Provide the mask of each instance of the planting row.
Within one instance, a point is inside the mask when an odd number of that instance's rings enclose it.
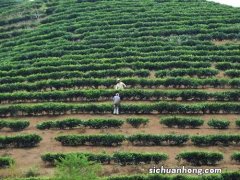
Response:
[[[230,77],[233,78],[240,77],[240,70],[236,69],[238,70],[231,70],[233,69],[225,71],[225,75]]]
[[[179,88],[210,88],[208,87],[217,88],[240,88],[240,78],[228,79],[212,78],[202,79],[183,77],[177,77],[175,78],[168,78],[164,79],[156,78],[152,79],[142,78],[123,78],[122,80],[126,83],[128,88],[158,88],[162,87]],[[89,79],[91,78],[81,79],[74,78],[72,79],[46,80],[44,80],[33,83],[26,82],[20,83],[4,84],[0,85],[0,92],[10,92],[26,90],[27,91],[53,90],[59,90],[72,88],[76,89],[81,88],[104,88],[102,87],[108,88],[112,88],[116,83],[116,79],[109,78],[99,79]]]
[[[226,146],[231,145],[239,145],[240,141],[240,135],[223,135],[219,134],[215,135],[196,135],[192,136],[186,135],[181,135],[165,134],[161,135],[143,134],[138,134],[127,136],[117,134],[115,135],[108,134],[104,135],[66,135],[56,136],[55,140],[60,142],[64,146],[81,146],[85,145],[100,146],[117,146],[122,145],[123,142],[127,141],[135,146],[150,146],[173,145],[181,145],[186,144],[191,139],[192,144],[198,146],[211,146],[222,145]]]
[[[240,135],[207,135],[199,136],[201,135],[193,136],[189,137],[188,135],[172,135],[168,134],[162,135],[140,134],[126,136],[118,134],[116,135],[107,134],[105,135],[65,135],[57,136],[55,139],[60,142],[64,146],[80,146],[84,145],[105,146],[118,146],[122,144],[126,140],[135,146],[150,146],[173,145],[182,145],[186,143],[191,139],[192,145],[201,146],[209,146],[222,145],[226,146],[231,145],[239,145],[240,141]],[[4,148],[13,147],[17,148],[26,147],[33,147],[37,145],[42,139],[39,135],[33,134],[27,135],[5,136],[0,136],[0,148]]]
[[[45,121],[40,123],[38,123],[36,127],[41,130],[50,129],[70,129],[78,127],[86,127],[95,129],[108,128],[119,128],[123,125],[125,121],[124,120],[116,119],[97,119],[83,120],[75,118],[69,118],[69,119],[49,121]],[[200,118],[189,117],[177,116],[171,116],[173,117],[169,117],[161,118],[160,123],[166,125],[166,126],[171,128],[172,127],[185,128],[187,127],[192,128],[196,128],[203,125],[204,124],[204,120]],[[16,120],[1,120],[0,123],[0,129],[3,128],[9,128],[14,131],[19,131],[24,129],[28,127],[30,123],[28,122],[30,121]],[[139,128],[141,126],[145,126],[148,122],[149,124],[149,119],[147,118],[127,118],[125,122],[131,125],[131,126],[135,128]],[[230,122],[226,120],[221,120],[213,119],[207,122],[207,124],[211,127],[218,129],[226,129],[230,126]],[[237,126],[240,127],[240,120],[237,120],[236,123]]]
[[[37,128],[41,130],[50,129],[70,129],[78,127],[87,127],[95,129],[108,128],[119,128],[123,125],[125,121],[124,120],[116,119],[97,119],[83,120],[74,118],[70,118],[70,119],[59,120],[40,122],[42,123],[37,124]],[[189,117],[179,116],[172,116],[174,117],[169,117],[161,118],[160,123],[166,125],[167,127],[190,128],[196,128],[203,125],[204,124],[204,120],[200,118]],[[230,121],[224,120],[213,119],[207,122],[207,124],[211,127],[218,129],[226,129],[230,126]],[[145,118],[126,118],[126,123],[130,124],[132,127],[137,128],[141,126],[145,126],[149,121],[149,119]],[[236,120],[236,126],[240,127],[240,120]],[[16,124],[19,123],[18,121]]]
[[[17,121],[11,120],[0,120],[0,131],[3,128],[9,128],[14,131],[18,131],[22,130],[26,128],[30,125],[29,121],[15,120]]]
[[[101,63],[101,61],[85,64],[81,60],[78,64],[72,65],[55,65],[49,66],[47,63],[46,66],[40,66],[40,68],[37,64],[36,67],[31,65],[31,63],[29,67],[24,66],[20,68],[18,64],[16,67],[21,69],[19,69],[8,70],[11,68],[7,64],[5,69],[4,65],[1,69],[0,73],[1,77],[7,77],[26,76],[33,75],[30,77],[30,81],[32,76],[33,79],[35,74],[46,74],[56,72],[63,72],[71,71],[69,72],[75,71],[86,72],[88,73],[83,75],[88,76],[94,75],[92,71],[96,71],[101,70],[106,73],[109,73],[105,70],[110,70],[112,71],[108,74],[112,73],[112,74],[119,69],[129,68],[135,70],[143,69],[156,70],[163,70],[167,68],[171,69],[176,68],[184,68],[182,69],[191,68],[208,68],[212,65],[211,64],[207,62],[188,62],[184,61],[168,62],[143,62],[137,61],[130,63],[123,62],[119,63],[117,60],[117,62],[109,63]]]
[[[165,161],[168,159],[168,155],[161,153],[137,153],[121,152],[117,152],[112,155],[104,154],[81,153],[70,153],[66,154],[62,153],[48,153],[41,156],[42,160],[46,163],[51,164],[49,165],[54,165],[62,159],[69,155],[83,155],[87,157],[89,161],[93,161],[98,162],[104,164],[111,164],[112,162],[123,165],[139,164],[142,163],[148,164],[153,163],[158,164],[163,161]]]
[[[42,92],[24,92],[24,91],[9,93],[0,93],[0,103],[6,104],[4,103],[35,102],[58,101],[73,102],[103,101],[109,100],[108,101],[112,100],[112,96],[118,92],[120,92],[116,90],[104,89],[86,89],[82,90],[73,90],[63,91],[59,90]],[[153,90],[131,89],[126,89],[123,91],[121,91],[120,95],[122,100],[147,100],[151,101],[160,100],[169,100],[174,101],[178,100],[185,101],[240,101],[240,91],[236,90],[223,91],[217,92],[212,92],[197,90],[167,90],[169,91],[161,90]]]
[[[29,47],[25,47],[24,50],[18,50],[22,53],[16,55],[15,53],[12,58],[16,61],[22,61],[26,59],[29,60],[37,58],[57,57],[61,57],[68,54],[79,55],[77,54],[82,54],[83,57],[90,58],[116,58],[134,56],[148,56],[153,55],[160,56],[173,55],[171,56],[182,55],[186,55],[199,56],[203,55],[216,56],[234,56],[239,55],[239,51],[237,50],[210,51],[204,50],[181,50],[169,49],[162,51],[158,51],[152,52],[156,49],[163,49],[158,47],[152,48],[140,48],[132,47],[128,49],[124,47],[119,47],[115,45],[115,47],[107,49],[103,48],[90,48],[83,50],[82,49],[83,46],[78,46],[68,43],[67,44],[57,47],[53,45],[48,47],[44,46],[45,47],[38,47],[29,45]],[[65,35],[65,38],[61,38],[63,44],[68,40],[74,40],[82,37],[82,35],[72,35],[68,33],[57,33],[57,36],[60,37]],[[109,35],[109,37],[105,37],[108,41],[110,43],[116,43],[117,39],[114,34]],[[88,36],[89,41],[103,41],[99,38],[94,38],[97,36]],[[124,40],[128,40],[130,39],[135,40],[137,39],[130,36],[122,38]],[[196,37],[197,38],[204,38],[200,40],[205,40],[206,35],[203,34]],[[230,39],[235,38],[233,37],[239,38],[239,35],[231,34],[234,36],[231,37],[227,35],[226,37],[230,37]],[[155,31],[154,33],[155,37],[159,31]],[[141,33],[139,33],[137,38],[141,38]],[[147,35],[151,40],[152,36]],[[44,38],[48,38],[45,35]],[[40,43],[45,41],[39,41]],[[33,51],[29,50],[33,49]],[[36,38],[31,38],[34,39]],[[14,52],[9,52],[12,53]]]
[[[190,51],[181,50],[175,51],[171,50],[151,52],[149,49],[150,52],[145,53],[141,51],[141,48],[137,51],[133,51],[122,48],[113,48],[108,50],[102,49],[98,49],[94,51],[90,49],[86,50],[79,51],[73,50],[66,50],[62,49],[67,47],[56,47],[55,45],[55,48],[51,49],[44,47],[40,49],[42,50],[34,51],[30,52],[30,51],[25,52],[18,55],[13,56],[14,60],[18,61],[22,61],[26,59],[28,60],[38,58],[57,57],[61,57],[69,53],[74,55],[78,55],[80,53],[84,56],[82,57],[91,58],[118,58],[134,56],[148,56],[152,55],[159,56],[165,56],[170,55],[174,56],[179,55],[186,55],[199,56],[203,55],[216,56],[235,56],[239,55],[239,51],[237,50],[215,51],[204,51],[206,50],[198,51],[194,51],[188,50]],[[114,43],[114,41],[116,42],[119,38],[114,37],[114,34],[113,37],[104,37],[110,42]],[[232,34],[233,36],[231,37],[227,35],[226,34],[226,38],[232,39],[236,38],[240,38],[240,35]],[[204,35],[199,35],[196,37],[202,40],[207,40],[206,35],[202,34]],[[103,39],[93,38],[91,38],[96,36],[94,36],[89,36],[88,38],[91,42],[91,40],[96,41],[100,41]],[[156,37],[159,32],[157,30],[155,33],[154,31],[154,33]],[[132,38],[130,37],[125,37],[124,40],[127,39]],[[139,32],[139,38],[142,36]],[[79,38],[82,38],[82,35],[79,35]],[[216,38],[218,38],[218,35],[216,35]],[[149,39],[152,39],[151,35]],[[131,39],[135,40],[135,37]],[[209,40],[212,40],[211,37]]]
[[[56,26],[51,28],[55,32],[48,32],[47,35],[40,31],[35,31],[30,33],[26,35],[25,34],[19,37],[15,37],[16,42],[12,45],[22,45],[27,42],[31,42],[38,41],[55,38],[61,36],[62,36],[66,39],[71,40],[78,35],[78,37],[87,37],[88,40],[105,39],[103,38],[110,39],[119,37],[120,39],[127,38],[136,38],[143,36],[156,36],[157,31],[160,37],[168,36],[173,34],[176,35],[185,35],[183,34],[196,35],[201,41],[204,36],[207,39],[220,39],[218,38],[225,39],[227,36],[230,39],[234,39],[238,37],[237,27],[235,27],[233,22],[230,23],[232,27],[231,29],[227,29],[220,27],[216,24],[216,28],[206,28],[206,26],[201,25],[197,28],[193,28],[192,25],[186,24],[179,24],[183,22],[179,19],[177,26],[176,24],[169,25],[171,22],[167,23],[162,22],[164,18],[165,21],[167,17],[161,18],[161,22],[157,22],[158,16],[154,18],[155,25],[154,23],[152,28],[146,27],[142,27],[135,21],[139,21],[139,19],[132,20],[133,17],[128,17],[128,20],[124,19],[120,20],[113,19],[109,22],[104,21],[100,25],[100,21],[94,21],[90,23],[87,21],[83,21],[84,17],[84,13],[82,18],[75,18],[76,22],[81,21],[81,24],[77,24],[74,26],[66,27],[70,23],[61,24],[61,26],[65,26],[65,29],[74,33],[73,35],[65,30],[58,30]],[[147,19],[149,24],[153,19],[151,17],[149,22],[149,18],[141,18],[141,22],[147,21]],[[2,37],[4,38],[8,37],[8,33],[1,33]],[[45,21],[48,21],[54,17],[43,19],[42,23],[45,23]],[[89,31],[94,31],[90,34],[84,34]],[[66,17],[66,15],[62,17],[60,15],[61,20]],[[110,27],[105,25],[111,25],[109,24],[115,25]],[[98,24],[98,28],[93,26]],[[129,33],[134,30],[134,33]],[[22,42],[20,38],[24,39]],[[15,30],[11,32],[16,32]]]
[[[60,79],[65,78],[63,79],[78,78],[93,78],[114,77],[147,77],[150,75],[150,71],[142,69],[143,70],[127,70],[122,69],[118,70],[108,70],[94,71],[90,71],[86,73],[84,73],[76,71],[70,71],[72,72],[66,71],[57,72],[42,74],[36,74],[30,75],[26,77],[20,76],[8,77],[10,76],[3,77],[0,79],[0,83],[5,84],[23,82],[32,82],[49,79],[53,80]],[[168,70],[157,71],[156,73],[156,77],[162,77],[171,76],[175,77],[176,76],[188,76],[193,77],[195,76],[203,78],[206,77],[211,77],[216,75],[220,72],[218,70],[207,68],[200,68],[198,69],[178,69],[170,71]],[[240,72],[236,70],[234,70],[233,75],[228,74],[229,70],[225,74],[228,76],[234,77],[238,77],[239,76],[235,74]]]
[[[204,124],[204,120],[200,118],[189,117],[179,116],[172,116],[174,117],[169,117],[161,118],[160,123],[166,125],[166,126],[171,128],[172,127],[185,128],[187,127],[192,128],[196,128],[203,125]],[[227,129],[229,126],[230,125],[230,121],[226,120],[211,119],[207,124],[211,127],[212,127],[216,129]],[[240,127],[240,120],[237,120],[235,123],[237,127]]]
[[[41,158],[43,161],[49,165],[56,165],[56,163],[67,157],[72,155],[83,156],[83,155],[87,157],[89,161],[92,161],[97,162],[103,164],[114,164],[114,163],[122,165],[142,164],[142,163],[146,164],[150,164],[153,163],[158,164],[163,161],[165,161],[169,158],[167,154],[159,153],[144,153],[122,152],[118,152],[116,153],[111,154],[113,155],[106,154],[78,153],[47,153],[42,155]],[[175,159],[179,161],[179,162],[183,160],[184,161],[190,164],[195,166],[208,165],[216,165],[219,161],[223,160],[224,157],[222,153],[215,152],[195,151],[191,151],[189,152],[185,152],[177,154]],[[231,159],[237,162],[240,162],[240,153],[236,152],[232,154]]]
[[[0,148],[6,148],[11,147],[18,148],[29,147],[33,147],[37,145],[42,139],[39,135],[33,134],[27,134],[25,135],[8,136],[0,136]]]
[[[228,63],[231,62],[239,62],[239,57],[237,56],[204,56],[187,56],[164,56],[158,57],[154,56],[146,57],[132,57],[108,59],[90,59],[86,58],[82,59],[82,56],[74,55],[66,55],[61,58],[42,58],[34,59],[30,61],[26,60],[20,64],[17,62],[11,62],[11,64],[6,64],[0,67],[2,75],[10,76],[13,72],[15,76],[20,75],[24,76],[29,75],[32,73],[44,73],[57,72],[56,68],[53,67],[61,68],[61,71],[71,70],[69,69],[63,69],[70,65],[72,68],[75,66],[80,67],[81,64],[81,69],[72,69],[72,71],[76,70],[80,71],[101,70],[101,65],[104,70],[109,69],[115,67],[109,65],[111,64],[113,65],[117,63],[120,67],[124,66],[125,67],[123,63],[131,65],[131,69],[137,68],[138,69],[143,69],[158,70],[163,70],[167,68],[171,69],[174,68],[211,68],[211,62],[220,61],[225,61],[217,63],[216,68],[220,70],[227,70],[222,68],[226,66],[228,69],[232,69],[239,64],[235,63]],[[3,75],[4,71],[11,71],[11,73],[4,74]],[[26,65],[31,65],[32,68],[27,68],[26,70]],[[52,68],[51,71],[48,72],[48,68]],[[153,63],[157,65],[155,68],[152,64]],[[43,66],[47,71],[42,70]],[[21,70],[21,69],[25,69],[25,73]],[[222,65],[220,68],[220,63]]]
[[[59,79],[84,78],[97,78],[116,77],[147,77],[150,75],[150,71],[148,70],[134,70],[136,71],[131,70],[119,69],[117,70],[109,70],[93,71],[89,71],[85,73],[84,73],[77,71],[65,71],[57,72],[42,74],[36,74],[30,75],[26,77],[21,76],[9,77],[4,77],[0,78],[0,83],[5,84],[11,83],[28,82],[33,82],[43,80],[55,80]]]
[[[120,110],[121,113],[129,114],[149,114],[153,113],[168,114],[221,114],[225,113],[230,114],[236,114],[240,112],[240,104],[234,103],[190,103],[186,104],[162,102],[157,103],[139,104],[122,104]],[[28,105],[22,104],[6,106],[0,106],[0,117],[19,116],[33,116],[54,115],[68,114],[91,113],[112,113],[113,108],[111,103],[101,103],[92,104],[94,103],[84,104],[78,104],[56,103],[44,103],[40,104]]]
[[[207,68],[211,67],[211,62],[217,62],[216,68],[220,70],[227,70],[223,68],[225,63],[232,65],[230,68],[231,70],[235,63],[237,66],[238,64],[233,62],[240,62],[239,56],[235,56],[231,55],[227,56],[204,56],[206,55],[198,56],[191,56],[187,55],[171,56],[168,55],[164,56],[154,56],[154,55],[146,57],[133,57],[117,58],[111,59],[113,58],[107,58],[103,59],[99,58],[93,58],[89,59],[87,57],[83,59],[81,55],[65,55],[60,58],[55,58],[51,57],[47,58],[40,58],[29,60],[21,61],[21,63],[17,61],[12,61],[11,64],[7,64],[0,68],[1,71],[12,70],[16,69],[25,68],[24,63],[30,64],[33,67],[40,67],[44,66],[45,67],[49,66],[78,65],[97,64],[101,64],[105,63],[110,64],[121,63],[125,63],[129,64],[134,63],[162,63],[163,66],[166,67],[166,64],[171,63],[176,68],[181,67],[188,68],[192,67],[193,68]],[[180,65],[179,62],[183,62],[187,65]],[[221,68],[219,68],[219,64],[223,64]],[[189,66],[189,62],[194,66]],[[146,47],[146,42],[142,42],[143,43]],[[167,67],[172,68],[169,64]],[[200,64],[197,66],[195,65]]]
[[[97,129],[104,128],[119,128],[123,125],[124,121],[123,120],[115,119],[94,119],[86,120],[76,119],[72,118],[72,119],[59,120],[51,121],[47,121],[37,124],[37,128],[41,130],[50,129],[69,129],[81,126]],[[136,128],[142,125],[144,126],[145,125],[149,122],[149,119],[145,118],[127,118],[126,121],[127,123]]]
[[[173,77],[180,76],[188,76],[193,77],[195,76],[203,78],[204,77],[209,77],[217,75],[219,72],[218,70],[210,68],[191,68],[187,69],[183,69],[169,70],[164,70],[156,71],[156,77],[160,77],[173,76]]]
[[[220,51],[200,50],[178,50],[174,51],[166,47],[163,52],[162,47],[158,47],[150,49],[147,47],[133,47],[126,49],[123,47],[116,47],[117,45],[108,49],[102,48],[95,49],[88,45],[89,49],[85,49],[86,45],[85,44],[82,46],[70,44],[66,41],[62,41],[62,43],[60,47],[53,46],[51,50],[46,46],[39,48],[33,46],[32,51],[28,51],[23,54],[18,56],[16,54],[14,60],[21,60],[38,58],[47,57],[60,57],[66,54],[79,54],[86,55],[90,54],[90,56],[101,57],[106,56],[110,58],[119,57],[130,56],[128,55],[136,56],[139,52],[139,54],[143,54],[147,52],[153,53],[153,51],[160,56],[168,54],[169,55],[183,54],[187,55],[191,54],[195,55],[199,55],[203,54],[220,56],[218,55],[239,55],[237,50],[224,50]],[[112,28],[109,33],[100,31],[94,32],[96,35],[90,35],[85,38],[89,41],[101,41],[103,38],[108,39],[108,43],[115,43],[118,37],[115,36],[126,36],[120,39],[134,39],[139,38],[145,36],[156,36],[162,33],[170,33],[162,29],[151,31],[151,30],[139,32],[135,30],[134,34],[130,33],[119,32],[117,29],[118,33],[113,32]],[[60,31],[55,31],[46,35],[34,37],[24,38],[21,35],[22,39],[20,40],[21,44],[25,40],[29,42],[49,40],[53,38],[62,37],[62,40],[68,40],[72,41],[76,39],[76,37],[83,38],[84,36],[83,34],[75,35],[68,32]],[[230,34],[215,32],[208,35],[203,33],[199,34],[194,38],[201,40],[212,40],[212,38],[232,39],[239,38],[239,34],[234,33]],[[12,34],[6,33],[1,35],[7,37]],[[20,35],[17,30],[16,35]],[[102,33],[102,35],[98,35],[96,33]],[[183,31],[179,36],[184,34]],[[12,42],[11,45],[16,43]],[[7,42],[8,47],[10,45]],[[234,30],[237,31],[238,29]],[[199,30],[195,29],[197,31]],[[24,47],[24,45],[21,46]]]
[[[192,143],[197,146],[210,146],[221,145],[225,146],[232,145],[238,145],[240,142],[240,136],[238,135],[224,135],[220,134],[218,135],[204,135],[192,136],[191,139]]]
[[[229,62],[220,62],[215,65],[215,68],[221,70],[225,71],[226,70],[239,70],[240,66],[240,64],[238,63],[231,63],[231,61]]]

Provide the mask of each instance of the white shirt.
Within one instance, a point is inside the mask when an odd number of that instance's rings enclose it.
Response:
[[[116,96],[116,94],[113,98],[113,104],[120,104],[120,100],[121,101],[119,96]]]
[[[116,84],[115,89],[117,90],[121,90],[125,88],[127,86],[122,82],[120,82]]]

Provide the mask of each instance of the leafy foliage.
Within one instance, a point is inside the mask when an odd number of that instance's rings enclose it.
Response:
[[[29,121],[19,120],[0,120],[0,129],[5,127],[8,128],[9,128],[14,131],[18,131],[22,130],[26,128],[30,125]]]
[[[156,112],[163,114],[212,114],[227,113],[231,114],[240,112],[240,105],[236,103],[198,103],[186,104],[174,102],[168,103],[170,102],[159,102],[157,103],[152,103],[146,104],[142,103],[134,104],[129,103],[121,105],[121,112],[128,114],[128,113],[135,114],[148,114]],[[33,116],[48,115],[73,114],[84,113],[112,113],[112,104],[108,103],[94,103],[88,104],[54,103],[40,103],[33,105],[21,104],[17,105],[3,106],[0,107],[0,117],[13,116],[25,116],[29,115]]]
[[[72,119],[57,120],[53,121],[47,121],[37,124],[37,128],[41,130],[48,129],[56,128],[57,129],[70,129],[82,126],[83,127],[87,127],[96,129],[105,128],[118,128],[122,126],[124,122],[123,120],[115,119],[92,119],[88,120],[74,119],[70,118]]]
[[[125,139],[124,135],[114,135],[109,134],[105,135],[65,135],[59,136],[55,138],[57,141],[61,142],[62,145],[67,146],[78,146],[85,145],[104,146],[118,146],[122,144]]]
[[[156,164],[160,164],[159,163],[168,159],[168,156],[166,154],[152,153],[139,153],[121,152],[117,152],[119,153],[114,153],[113,157],[114,161],[118,163],[118,164],[125,165],[129,165],[134,164],[136,165],[142,163],[149,164],[153,162]]]
[[[147,118],[128,118],[127,117],[126,122],[132,126],[132,127],[137,128],[138,128],[142,125],[145,126],[148,122],[149,124],[149,119]]]
[[[112,156],[107,154],[102,154],[84,153],[46,153],[41,156],[41,158],[44,162],[49,164],[52,165],[56,165],[56,163],[61,161],[62,159],[66,158],[67,155],[80,155],[78,156],[84,155],[86,157],[88,161],[95,162],[103,164],[110,164],[111,160],[112,160]]]
[[[229,127],[230,123],[229,121],[225,120],[219,120],[213,119],[209,121],[208,122],[207,124],[211,127],[219,129],[227,129]]]
[[[200,126],[203,125],[204,122],[205,121],[199,118],[188,117],[178,116],[172,116],[174,117],[169,117],[161,118],[160,123],[161,124],[163,124],[167,126],[168,127],[172,127],[177,126],[179,128],[187,128],[185,127],[195,128]]]
[[[104,154],[80,153],[53,153],[48,153],[41,156],[42,160],[46,163],[47,163],[51,165],[55,165],[57,161],[60,161],[68,155],[71,154],[83,155],[86,156],[89,161],[92,161],[97,162],[103,164],[114,164],[127,165],[144,163],[147,164],[153,163],[157,164],[168,159],[168,155],[160,153],[142,153],[124,152],[115,152],[117,153],[113,153],[113,155]]]
[[[9,167],[13,165],[14,165],[15,161],[10,157],[6,156],[2,156],[1,158],[0,156],[0,168],[4,168]]]
[[[214,165],[218,162],[222,160],[223,160],[223,154],[214,152],[201,152],[195,151],[197,152],[192,151],[194,152],[185,152],[181,153],[176,156],[176,159],[180,161],[183,160],[184,160],[192,165],[196,166],[205,165]]]
[[[124,122],[123,120],[113,119],[92,119],[91,121],[91,119],[83,122],[84,126],[91,128],[97,129],[104,128],[118,128],[122,126]]]
[[[71,180],[75,179],[82,180],[90,180],[88,179],[96,180],[101,179],[97,176],[100,174],[101,170],[101,166],[98,164],[93,164],[90,162],[88,160],[84,155],[74,154],[69,154],[71,155],[67,155],[65,158],[61,158],[61,160],[57,163],[57,167],[55,172],[55,176],[54,179],[59,180]]]
[[[77,127],[83,124],[82,120],[78,119],[66,119],[64,120],[51,121],[47,121],[37,124],[37,126],[36,127],[41,130],[48,129],[57,128],[62,129],[71,128],[69,129],[76,127]]]
[[[191,140],[194,145],[201,146],[209,146],[222,145],[226,146],[236,144],[238,145],[240,142],[240,135],[234,135],[222,134],[218,134],[216,135],[203,135],[191,136]]]
[[[8,136],[0,136],[0,148],[15,147],[15,148],[32,147],[36,146],[42,139],[39,135],[33,134],[27,134],[29,135],[24,135]]]
[[[236,161],[239,162],[240,162],[240,152],[236,152],[232,154],[231,159]]]
[[[161,135],[141,134],[137,134],[135,135],[131,135],[126,139],[134,145],[151,146],[156,145],[154,146],[165,145],[181,145],[185,143],[189,140],[189,136],[187,135],[175,135],[171,134]]]
[[[36,91],[37,92],[23,92],[19,91],[12,93],[0,93],[0,100],[2,104],[13,102],[33,102],[35,101],[40,102],[53,101],[57,102],[60,101],[69,102],[67,101],[73,102],[86,101],[84,102],[92,101],[111,100],[113,94],[117,93],[115,90],[105,89],[83,89],[81,90],[72,90],[64,91],[60,90],[40,92]],[[137,89],[125,89],[125,91],[121,92],[121,96],[123,100],[171,100],[173,101],[177,99],[181,99],[183,101],[208,101],[212,100],[219,101],[238,101],[240,98],[240,91],[236,90],[215,92],[209,92],[198,90],[172,90],[166,91],[155,89],[151,90]]]

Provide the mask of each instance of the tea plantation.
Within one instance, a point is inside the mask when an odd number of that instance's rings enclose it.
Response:
[[[162,179],[171,180],[184,179],[188,180],[193,179],[236,180],[240,179],[240,115],[240,9],[204,0],[33,0],[0,0],[0,146],[0,178],[27,178],[31,174],[38,177],[32,179],[48,179],[52,177],[57,162],[69,154],[83,154],[91,161],[99,163],[104,167],[100,178],[111,180],[149,180]],[[180,167],[221,169],[222,173],[199,176],[191,174],[174,175],[148,174],[149,168],[162,166],[169,168]],[[121,102],[119,115],[113,115],[113,95],[120,93]],[[114,89],[118,78],[127,85],[123,90]]]

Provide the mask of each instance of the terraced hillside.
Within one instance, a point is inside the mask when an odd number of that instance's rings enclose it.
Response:
[[[184,165],[189,167],[218,168],[225,170],[240,171],[240,137],[239,133],[240,123],[240,40],[240,9],[201,0],[93,0],[58,0],[12,1],[1,0],[0,5],[0,123],[0,167],[9,165],[2,163],[15,161],[15,169],[0,169],[0,177],[13,176],[22,176],[32,167],[39,169],[40,175],[52,176],[54,168],[54,160],[70,152],[87,153],[89,158],[102,163],[104,167],[103,176],[142,173],[148,173],[148,168],[164,164],[165,167],[175,167]],[[122,99],[120,115],[113,115],[112,98],[117,91]],[[113,90],[118,77],[128,86],[124,91]],[[186,151],[190,154],[180,154]],[[10,156],[7,161],[5,156]],[[201,152],[198,154],[190,152]]]

